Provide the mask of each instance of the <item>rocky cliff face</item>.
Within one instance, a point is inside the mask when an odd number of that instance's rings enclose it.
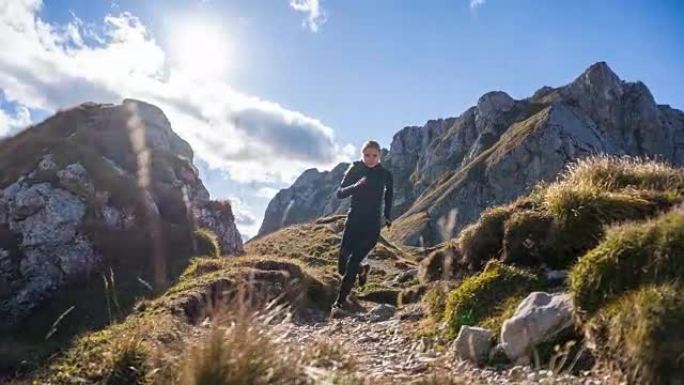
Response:
[[[543,87],[531,97],[517,101],[499,90],[482,96],[475,105],[456,118],[432,120],[422,127],[407,127],[395,134],[388,155],[382,162],[394,175],[396,193],[393,212],[397,218],[391,234],[396,239],[409,245],[434,244],[453,236],[466,225],[475,220],[486,207],[507,202],[527,192],[536,182],[553,180],[568,163],[578,158],[597,153],[653,157],[679,165],[684,165],[684,112],[656,103],[644,83],[623,81],[602,61],[590,67],[570,84],[557,88]],[[322,215],[322,212],[307,211],[289,214],[303,222]],[[309,202],[306,207],[323,207],[331,204],[329,196],[319,195],[323,202]],[[300,187],[312,191],[308,196],[313,196],[320,184]],[[268,210],[264,221],[273,221]],[[299,207],[295,196],[291,207]],[[326,191],[336,187],[324,185]]]
[[[242,243],[228,203],[212,202],[192,163],[193,153],[189,145],[174,133],[162,110],[140,101],[126,100],[120,105],[85,104],[59,113],[13,137],[0,141],[0,314],[0,330],[10,328],[67,288],[82,287],[95,279],[102,286],[102,272],[116,272],[122,284],[128,279],[164,284],[192,253],[192,230],[197,225],[215,230],[225,254],[242,253]],[[141,283],[132,292],[145,287]]]
[[[280,190],[267,206],[265,216],[257,236],[270,233],[282,227],[307,221],[314,218],[345,210],[349,207],[349,202],[335,199],[335,191],[349,165],[348,163],[341,163],[330,171],[321,172],[316,169],[309,169],[302,173],[289,188]]]

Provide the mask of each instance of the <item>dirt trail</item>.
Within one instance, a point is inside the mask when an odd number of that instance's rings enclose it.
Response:
[[[319,322],[306,324],[284,323],[275,326],[272,331],[279,336],[280,342],[302,346],[324,342],[339,348],[353,360],[356,374],[370,384],[376,383],[380,380],[398,384],[425,383],[445,383],[435,381],[434,377],[455,379],[454,383],[473,384],[552,384],[595,385],[609,383],[608,379],[602,379],[587,374],[583,376],[555,375],[547,370],[533,370],[528,367],[518,366],[500,370],[478,368],[468,362],[455,359],[448,348],[433,346],[432,339],[426,337],[416,338],[412,332],[416,325],[416,320],[400,319],[408,313],[398,313],[390,319],[382,322],[371,322],[369,309],[376,305],[372,303],[361,303],[357,312],[350,312]]]

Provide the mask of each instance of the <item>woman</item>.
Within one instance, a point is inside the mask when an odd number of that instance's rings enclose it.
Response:
[[[391,223],[391,211],[393,195],[393,178],[391,172],[380,165],[381,153],[380,145],[375,141],[367,141],[362,148],[362,160],[353,162],[345,174],[336,195],[339,200],[352,195],[351,206],[348,212],[338,260],[338,272],[343,277],[335,307],[340,307],[344,305],[358,274],[360,287],[365,284],[370,267],[368,264],[361,267],[361,263],[369,251],[371,251],[377,242],[382,224],[380,219],[381,209],[384,194],[384,223],[389,230]]]

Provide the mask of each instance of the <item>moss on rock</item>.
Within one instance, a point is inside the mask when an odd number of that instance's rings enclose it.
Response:
[[[217,236],[214,232],[205,228],[201,228],[194,231],[194,238],[196,254],[206,256],[217,258],[221,256],[221,252]]]

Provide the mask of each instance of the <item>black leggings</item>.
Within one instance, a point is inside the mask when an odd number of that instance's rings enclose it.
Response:
[[[362,261],[373,248],[376,244],[379,238],[380,228],[376,226],[369,228],[365,226],[346,223],[343,237],[339,256],[342,266],[345,266],[343,278],[340,287],[338,302],[342,302],[346,299],[354,285]]]

